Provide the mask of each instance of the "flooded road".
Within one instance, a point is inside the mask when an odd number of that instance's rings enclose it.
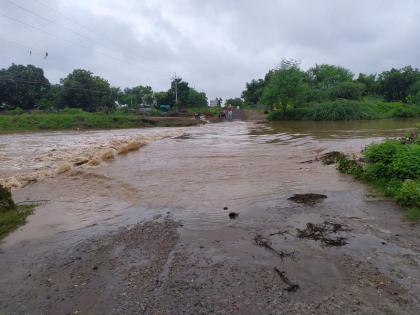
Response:
[[[370,143],[405,134],[416,121],[383,121],[326,123],[286,122],[279,124],[259,124],[239,121],[179,129],[151,129],[146,136],[137,130],[51,135],[17,136],[0,136],[2,157],[10,163],[0,171],[0,177],[14,176],[48,164],[37,165],[31,157],[34,142],[41,152],[36,151],[37,157],[52,153],[55,160],[74,159],[95,147],[102,150],[117,140],[148,139],[148,144],[135,151],[96,166],[82,165],[62,174],[54,174],[13,191],[16,201],[43,200],[28,224],[5,239],[0,256],[0,309],[6,313],[142,313],[148,314],[211,313],[255,314],[264,313],[317,314],[357,313],[368,314],[415,314],[419,311],[420,281],[420,253],[419,226],[404,220],[402,209],[349,177],[338,173],[333,166],[305,162],[332,150],[356,153]],[[339,224],[343,231],[334,230],[329,237],[346,239],[344,246],[328,246],[321,241],[299,237],[299,231],[324,222]],[[315,204],[297,204],[287,198],[300,193],[322,194],[328,197]],[[24,154],[16,154],[26,141],[29,146]],[[27,171],[15,156],[29,162]],[[229,219],[229,212],[239,213],[236,219]],[[59,147],[66,147],[64,158]]]

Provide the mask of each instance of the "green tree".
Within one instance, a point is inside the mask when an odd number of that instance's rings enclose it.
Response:
[[[334,86],[331,90],[331,95],[333,99],[342,98],[340,99],[358,100],[360,99],[363,93],[365,88],[364,84],[355,82],[341,82]]]
[[[102,98],[105,96],[111,96],[111,91],[110,84],[104,79],[98,76],[94,76],[93,73],[87,70],[80,69],[76,69],[65,78],[60,81],[63,87],[61,93],[61,98],[60,102],[62,107],[79,108],[91,112],[98,111],[104,108],[105,104],[108,104],[108,98]]]
[[[409,89],[416,81],[420,80],[420,73],[418,69],[413,69],[410,65],[401,69],[397,69],[393,68],[391,70],[382,72],[379,76],[379,89],[381,93],[386,101],[406,101],[409,94]]]
[[[153,89],[149,86],[144,86],[140,85],[135,87],[130,88],[126,88],[124,91],[124,95],[123,99],[125,104],[128,104],[128,106],[133,108],[137,108],[139,105],[144,103],[144,99],[143,98],[147,95],[153,95]]]
[[[17,107],[27,110],[34,109],[37,101],[47,96],[49,91],[50,85],[49,81],[45,78],[43,70],[32,65],[25,66],[12,64],[9,68],[0,70],[0,105],[3,105],[4,109],[13,109]]]
[[[302,102],[307,86],[305,80],[305,73],[300,70],[299,63],[293,60],[283,60],[279,68],[272,71],[269,77],[269,81],[263,90],[262,96],[262,100],[264,103],[281,107],[284,115],[286,115],[286,111],[290,107],[298,106]]]
[[[379,85],[375,74],[371,74],[369,75],[361,73],[360,73],[356,81],[358,83],[364,84],[365,88],[363,92],[363,95],[376,95],[378,92],[378,87]]]
[[[190,107],[207,107],[208,105],[208,100],[206,94],[203,92],[199,92],[192,88],[190,88],[187,102],[187,106]]]
[[[158,106],[161,105],[170,105],[170,100],[167,92],[163,91],[159,91],[161,92],[156,92],[154,95],[154,97]]]
[[[252,80],[251,82],[247,83],[246,84],[246,89],[242,92],[241,96],[244,100],[245,103],[252,104],[256,104],[260,101],[265,84],[265,82],[262,78],[257,80]]]
[[[419,94],[420,90],[420,80],[418,80],[411,84],[407,91],[408,95],[407,98],[410,97],[412,98],[415,103],[416,103],[417,94]]]
[[[317,65],[314,67],[310,68],[307,72],[308,79],[312,86],[320,87],[324,89],[329,88],[335,85],[340,82],[352,82],[354,74],[349,70],[343,67],[333,65],[323,64],[321,65]]]
[[[244,102],[241,98],[230,98],[225,101],[225,105],[230,105],[234,107],[240,106],[241,108]]]
[[[143,96],[143,104],[147,106],[150,106],[154,105],[155,101],[154,93],[148,93]]]
[[[176,78],[171,81],[171,86],[167,93],[168,95],[168,105],[175,106],[173,105],[182,106],[187,106],[188,104],[188,100],[189,96],[190,88],[188,83],[182,80],[182,78]],[[176,104],[176,96],[178,100],[178,104]]]
[[[120,87],[111,87],[111,93],[112,99],[114,102],[118,102],[118,104],[124,104],[124,93],[121,89]]]

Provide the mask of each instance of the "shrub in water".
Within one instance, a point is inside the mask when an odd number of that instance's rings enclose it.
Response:
[[[9,211],[15,210],[18,208],[17,207],[12,198],[11,193],[11,192],[2,186],[0,184],[0,213],[8,212]]]
[[[351,175],[355,176],[357,178],[362,178],[362,177],[364,173],[363,167],[354,159],[350,159],[345,156],[343,156],[338,159],[337,160],[338,164],[337,168],[340,172]]]
[[[393,160],[398,152],[404,149],[404,147],[399,141],[393,140],[389,140],[379,144],[373,144],[368,147],[364,153],[365,159],[366,157],[367,162],[372,163],[382,162],[386,165],[390,164]]]

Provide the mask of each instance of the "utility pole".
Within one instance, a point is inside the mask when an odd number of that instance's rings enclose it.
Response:
[[[178,104],[178,89],[177,82],[178,84],[177,78],[178,80],[176,73],[175,74],[173,78],[172,78],[175,82],[175,106],[179,105]]]

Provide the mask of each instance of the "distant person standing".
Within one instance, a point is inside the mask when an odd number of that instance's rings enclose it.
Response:
[[[227,117],[229,121],[232,121],[233,119],[233,114],[232,107],[230,104],[228,107],[228,113]]]

